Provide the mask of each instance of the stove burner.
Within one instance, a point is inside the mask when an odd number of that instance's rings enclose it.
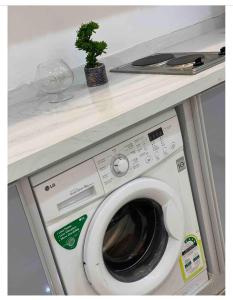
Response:
[[[167,65],[172,66],[177,66],[189,64],[193,64],[194,66],[198,66],[203,64],[204,55],[200,54],[195,54],[191,55],[183,56],[176,58],[174,58],[168,61],[167,64]]]
[[[173,54],[155,54],[157,55],[148,56],[141,59],[139,59],[133,62],[132,63],[133,66],[145,66],[154,64],[158,64],[162,62],[164,62],[175,57],[174,56]]]

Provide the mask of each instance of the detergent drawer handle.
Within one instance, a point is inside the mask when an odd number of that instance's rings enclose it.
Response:
[[[74,196],[57,204],[57,207],[59,211],[60,211],[68,207],[69,206],[73,205],[82,200],[91,196],[95,195],[96,193],[96,191],[94,185],[93,185],[80,192]]]

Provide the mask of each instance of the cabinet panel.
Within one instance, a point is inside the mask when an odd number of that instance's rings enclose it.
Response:
[[[206,91],[201,94],[201,101],[207,140],[212,168],[217,198],[220,214],[222,226],[223,231],[225,236],[225,84],[221,84]]]
[[[27,219],[22,206],[19,194],[15,185],[8,187],[8,295],[46,295],[51,294],[49,285],[45,275],[45,273],[32,236]]]

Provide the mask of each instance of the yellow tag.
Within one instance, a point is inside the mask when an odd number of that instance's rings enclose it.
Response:
[[[203,271],[205,265],[205,261],[203,248],[201,240],[196,235],[192,234],[189,234],[185,236],[185,238],[184,243],[182,249],[182,253],[180,257],[179,256],[179,261],[182,277],[184,281],[185,282],[186,282],[192,279],[198,274]]]

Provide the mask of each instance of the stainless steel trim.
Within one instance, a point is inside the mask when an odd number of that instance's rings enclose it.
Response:
[[[205,128],[204,118],[202,108],[201,100],[201,96],[197,94],[193,99],[191,103],[193,114],[193,116],[196,133],[201,162],[202,166],[202,170],[204,179],[207,196],[207,201],[209,206],[209,210],[211,215],[211,220],[213,228],[213,232],[216,243],[216,249],[218,254],[218,258],[221,272],[225,272],[225,260],[224,239],[219,210],[213,175],[213,173],[210,158],[208,145]]]
[[[206,187],[204,184],[203,171],[201,163],[200,156],[194,124],[191,106],[191,102],[193,101],[193,97],[189,100],[187,100],[177,108],[177,113],[183,138],[184,146],[184,151],[186,156],[186,160],[194,201],[203,243],[207,264],[207,268],[210,273],[218,274],[220,271],[216,249],[216,244],[214,236],[209,207],[207,202]]]

